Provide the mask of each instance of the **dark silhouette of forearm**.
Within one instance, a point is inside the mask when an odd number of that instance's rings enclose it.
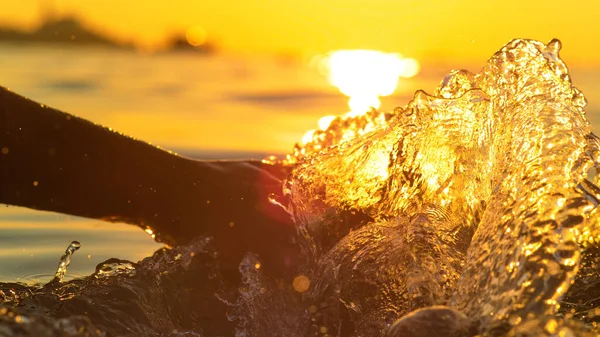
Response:
[[[0,88],[0,202],[15,205],[113,221],[122,221],[153,229],[159,241],[172,245],[185,243],[199,235],[213,236],[217,245],[227,249],[224,258],[236,266],[242,254],[249,250],[256,252],[276,269],[283,270],[295,263],[296,253],[291,251],[296,233],[291,217],[283,207],[269,201],[268,195],[281,192],[281,181],[268,171],[276,172],[278,167],[265,167],[261,162],[200,162],[176,156],[140,141],[124,136],[80,118],[46,107]]]

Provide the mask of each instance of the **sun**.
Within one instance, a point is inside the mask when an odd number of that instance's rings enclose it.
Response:
[[[327,77],[330,84],[338,88],[342,94],[348,97],[349,112],[345,114],[344,118],[350,118],[363,115],[373,108],[378,109],[381,103],[380,97],[388,96],[394,93],[400,78],[409,78],[415,76],[420,71],[420,65],[415,59],[405,58],[400,53],[390,53],[374,50],[337,50],[324,55],[316,56],[312,63]],[[326,130],[336,116],[323,116],[318,123],[320,130]],[[312,140],[315,130],[310,130],[302,137],[302,143],[306,144]]]

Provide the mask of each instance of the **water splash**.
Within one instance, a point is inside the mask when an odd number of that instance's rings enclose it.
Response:
[[[71,259],[75,251],[77,251],[82,245],[77,241],[72,241],[67,248],[64,254],[60,259],[54,278],[50,283],[58,283],[62,281],[67,271],[68,266],[70,265]]]
[[[451,304],[477,323],[481,334],[524,334],[543,335],[566,331],[566,323],[558,317],[559,303],[576,278],[583,250],[579,242],[595,242],[600,233],[597,222],[591,212],[596,205],[581,186],[596,186],[586,179],[589,170],[598,164],[598,141],[585,117],[585,97],[571,83],[566,66],[559,57],[560,42],[553,40],[549,44],[528,40],[513,40],[492,57],[481,72],[454,71],[446,77],[431,96],[420,90],[405,108],[397,110],[359,137],[346,140],[342,136],[347,130],[333,123],[309,144],[297,147],[291,157],[300,159],[287,184],[295,217],[311,243],[314,257],[337,282],[334,300],[360,305],[362,313],[357,316],[349,309],[356,335],[381,334],[392,315],[397,317],[419,308],[439,304]],[[375,221],[352,224],[345,220],[345,212],[361,213]],[[343,121],[355,129],[364,117]],[[340,239],[344,238],[334,248],[323,247],[324,243]],[[368,284],[371,290],[358,292],[358,284]],[[335,331],[339,323],[330,323]]]
[[[292,279],[271,278],[258,255],[248,253],[240,265],[241,280],[233,280],[231,271],[221,271],[217,251],[206,249],[207,240],[163,250],[137,264],[119,260],[103,263],[91,278],[63,283],[66,296],[47,296],[48,287],[38,292],[7,285],[3,295],[20,303],[17,309],[27,311],[32,319],[42,318],[41,323],[23,324],[26,328],[43,327],[55,317],[70,313],[68,320],[77,323],[77,315],[84,311],[90,320],[84,326],[95,324],[112,335],[163,335],[176,330],[204,335],[268,336],[396,336],[411,333],[425,336],[443,333],[470,336],[597,336],[600,332],[600,194],[598,170],[600,144],[585,117],[585,97],[572,84],[566,67],[559,57],[560,43],[513,40],[493,56],[481,72],[452,71],[431,95],[418,91],[407,106],[385,115],[372,109],[367,115],[334,119],[306,145],[296,147],[284,190],[290,200],[289,207],[306,243],[309,264],[301,266]]]
[[[96,267],[96,271],[93,276],[98,279],[109,278],[119,276],[134,276],[136,272],[136,265],[130,261],[117,259],[112,258],[100,264]]]

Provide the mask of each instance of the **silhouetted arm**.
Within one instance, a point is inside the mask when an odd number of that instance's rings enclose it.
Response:
[[[291,217],[284,208],[267,200],[270,193],[280,194],[282,182],[266,170],[277,171],[276,167],[265,167],[259,162],[199,162],[176,156],[140,141],[119,134],[85,120],[36,103],[0,87],[0,202],[15,205],[113,221],[122,221],[153,229],[159,241],[172,245],[184,243],[199,235],[213,236],[224,253],[224,260],[236,269],[242,254],[249,250],[257,253],[274,268],[282,271],[295,263],[296,255],[291,241],[295,240],[296,232]]]

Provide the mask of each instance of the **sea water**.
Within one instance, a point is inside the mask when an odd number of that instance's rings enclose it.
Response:
[[[585,98],[571,83],[584,90],[587,83],[577,84],[577,72],[568,71],[558,56],[561,44],[556,40],[546,45],[533,41],[515,40],[496,53],[479,73],[456,71],[445,77],[432,95],[418,91],[406,106],[387,115],[374,112],[351,121],[343,119],[334,120],[328,129],[315,135],[314,142],[329,147],[300,158],[285,186],[299,227],[305,237],[311,264],[300,268],[290,285],[263,274],[259,257],[249,253],[240,265],[243,286],[226,289],[226,279],[220,274],[208,239],[199,239],[170,251],[163,250],[138,264],[111,260],[85,281],[71,281],[51,289],[71,318],[54,322],[41,318],[30,324],[11,312],[1,319],[28,329],[41,329],[53,323],[56,330],[83,327],[86,335],[97,335],[91,324],[75,315],[85,312],[104,329],[142,333],[182,335],[176,328],[191,328],[190,335],[204,335],[203,330],[216,328],[202,320],[206,311],[226,306],[238,336],[331,334],[349,336],[381,336],[397,318],[425,305],[447,304],[465,313],[482,335],[566,335],[585,330],[579,319],[594,331],[596,311],[585,285],[597,281],[598,207],[600,194],[593,168],[598,166],[600,141],[591,134],[595,113],[594,90],[585,93],[591,98],[584,117]],[[346,232],[334,231],[345,210],[362,213],[374,220]],[[44,290],[24,299],[25,308],[33,313],[48,307]],[[372,130],[353,140],[339,143],[339,134],[353,128],[359,131],[373,124]],[[188,296],[189,284],[200,299],[214,301],[210,304],[194,301],[191,308],[180,302]],[[103,269],[124,270],[104,279]],[[115,310],[93,312],[99,303]],[[183,315],[170,309],[189,308]],[[590,76],[589,68],[580,77]],[[125,321],[136,316],[143,320]]]
[[[269,155],[288,153],[307,130],[314,129],[319,118],[326,115],[344,114],[347,110],[346,98],[328,83],[326,77],[308,65],[308,60],[262,56],[204,55],[192,53],[142,54],[138,52],[88,47],[66,48],[59,45],[24,45],[0,44],[0,85],[46,105],[69,112],[137,138],[166,148],[181,154],[202,159],[261,159]],[[88,275],[97,264],[112,256],[116,244],[121,258],[135,260],[145,257],[161,246],[136,227],[32,210],[12,206],[0,208],[0,281],[17,281],[34,282],[46,281],[53,276],[55,264],[66,244],[72,240],[81,240],[83,248],[74,258],[70,271],[74,275]],[[439,66],[428,68],[414,78],[401,80],[395,94],[383,99],[382,112],[406,104],[416,89],[432,90],[450,69]],[[589,99],[587,117],[594,127],[600,124],[600,67],[571,67],[570,72],[573,79]],[[476,72],[481,65],[477,64],[471,70]]]
[[[291,59],[274,56],[205,55],[193,53],[170,53],[144,54],[132,51],[88,47],[68,48],[57,45],[24,45],[0,44],[0,85],[43,104],[74,114],[128,135],[186,156],[202,159],[259,159],[289,152],[307,130],[316,128],[319,117],[346,113],[348,100],[328,83],[326,78],[304,58]],[[90,274],[97,264],[111,257],[115,257],[137,261],[162,246],[137,227],[9,206],[0,208],[0,281],[45,282],[53,277],[57,261],[69,242],[79,240],[83,247],[74,257],[66,278]],[[402,81],[396,94],[383,100],[382,109],[391,109],[406,102],[417,87],[434,87],[440,76],[423,76]]]

